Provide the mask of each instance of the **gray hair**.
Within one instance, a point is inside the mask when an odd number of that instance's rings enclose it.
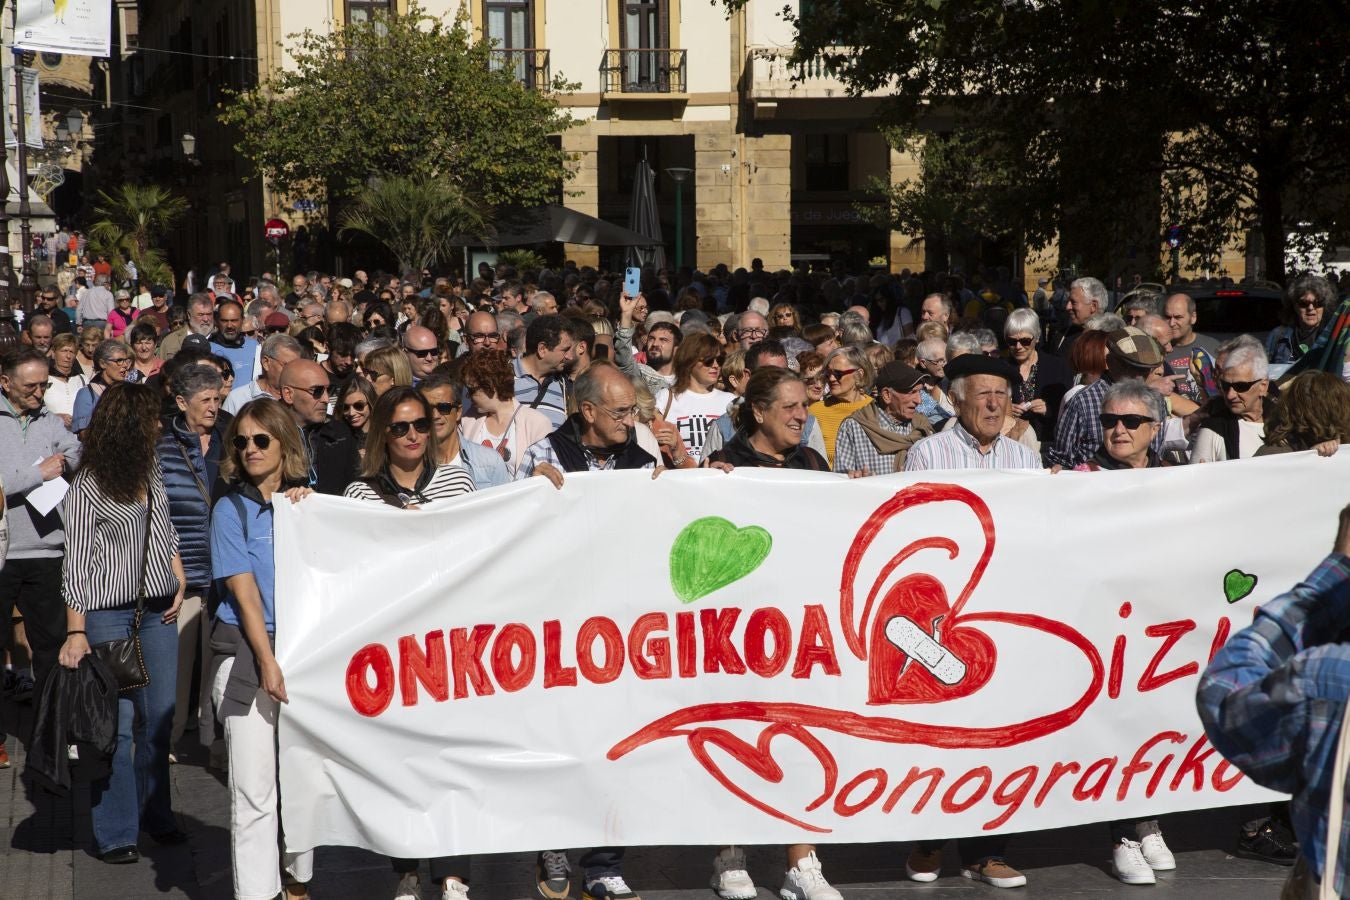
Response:
[[[1162,422],[1167,418],[1165,401],[1158,391],[1148,386],[1142,379],[1126,379],[1110,385],[1105,391],[1102,401],[1102,410],[1114,402],[1133,402],[1141,404],[1157,422]]]
[[[841,337],[841,344],[855,344],[864,345],[871,342],[873,338],[871,330],[858,312],[845,312],[840,315],[838,327]]]
[[[112,353],[120,351],[129,353],[127,345],[120,340],[112,339],[105,339],[98,344],[94,353],[93,358],[95,365],[100,368],[107,362]]]
[[[940,300],[949,317],[954,316],[956,311],[954,302],[947,294],[938,292],[928,294],[924,298],[924,303],[929,299],[936,298]]]
[[[860,370],[857,374],[857,383],[859,391],[865,394],[869,392],[874,382],[876,375],[875,367],[864,350],[856,345],[849,344],[833,350],[826,359],[827,369],[831,362],[837,358],[845,359],[849,366]]]
[[[359,360],[364,358],[368,354],[382,348],[394,346],[393,342],[384,337],[371,337],[363,340],[358,343],[354,350],[354,357]]]
[[[1096,314],[1089,318],[1084,327],[1088,331],[1102,331],[1108,333],[1122,329],[1126,326],[1123,318],[1113,313],[1104,312]]]
[[[987,328],[979,328],[971,330],[971,333],[979,343],[982,351],[986,346],[992,346],[997,347],[999,344],[998,338],[993,331]]]
[[[1318,275],[1306,274],[1293,280],[1285,294],[1285,306],[1287,314],[1292,315],[1294,308],[1306,293],[1313,293],[1323,310],[1328,309],[1335,303],[1337,294],[1327,278]]]
[[[958,331],[951,334],[946,343],[947,356],[949,360],[963,353],[981,354],[982,350],[979,338],[971,331]]]
[[[535,313],[543,314],[548,300],[552,300],[556,303],[556,299],[552,293],[545,291],[536,291],[531,297],[529,303],[530,307]]]
[[[939,339],[931,338],[921,341],[916,348],[916,355],[917,359],[929,361],[933,360],[939,352],[945,357],[946,353],[946,343]]]
[[[215,306],[214,302],[209,294],[202,292],[191,294],[188,303],[189,310],[194,309],[205,309],[213,311]]]
[[[1254,338],[1248,335],[1242,335],[1221,345],[1218,355],[1224,358],[1223,370],[1249,365],[1253,378],[1258,380],[1268,378],[1268,358],[1265,348]]]
[[[1074,280],[1070,285],[1070,290],[1079,289],[1096,303],[1099,311],[1107,309],[1109,302],[1109,294],[1104,284],[1094,277],[1086,276]]]
[[[837,329],[841,318],[841,314],[836,312],[827,312],[821,314],[820,319],[821,324]]]
[[[963,401],[964,397],[964,389],[966,381],[966,376],[961,376],[951,381],[947,392],[950,398],[955,402],[959,403]]]
[[[183,397],[188,400],[205,391],[219,391],[224,382],[220,372],[212,365],[204,362],[183,366],[175,372],[170,384],[171,395]]]
[[[1157,315],[1160,311],[1160,296],[1152,291],[1140,291],[1135,293],[1126,300],[1122,308],[1126,311],[1141,310],[1147,315]]]
[[[521,315],[512,311],[501,311],[496,314],[497,330],[504,335],[516,328],[524,327],[524,321]]]
[[[262,342],[261,356],[274,360],[278,359],[278,354],[283,350],[290,350],[299,357],[305,356],[305,350],[295,338],[287,334],[279,333],[269,336]]]
[[[1017,308],[1010,313],[1005,323],[1003,331],[1005,338],[1023,334],[1029,335],[1038,343],[1042,334],[1040,319],[1035,311],[1027,308]]]
[[[268,302],[272,305],[277,307],[281,306],[280,294],[277,287],[269,282],[264,281],[259,283],[256,289],[256,297],[260,299],[269,298]]]

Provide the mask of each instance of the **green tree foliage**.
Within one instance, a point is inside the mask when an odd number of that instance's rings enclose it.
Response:
[[[536,91],[519,84],[509,67],[494,64],[490,45],[473,41],[464,17],[448,22],[428,15],[414,2],[406,15],[382,17],[372,23],[355,23],[326,35],[307,31],[295,37],[290,53],[294,65],[253,90],[233,95],[219,110],[220,121],[237,126],[242,136],[237,148],[279,192],[293,196],[355,196],[371,177],[405,176],[427,183],[447,179],[491,207],[508,204],[532,205],[550,200],[568,174],[563,151],[551,137],[572,123],[559,102],[559,94],[571,86],[556,78],[550,91]]]
[[[92,252],[107,256],[118,278],[125,277],[127,260],[134,261],[141,280],[153,284],[172,285],[174,280],[159,246],[160,240],[187,212],[187,203],[183,198],[160,186],[152,184],[142,185],[127,183],[109,193],[100,191],[95,211],[96,220],[89,229]]]
[[[1268,274],[1282,277],[1285,233],[1298,223],[1339,236],[1350,230],[1345,191],[1338,189],[1350,173],[1350,157],[1343,153],[1350,130],[1350,17],[1332,0],[1087,0],[802,0],[799,16],[786,11],[798,31],[797,62],[823,56],[854,91],[894,90],[883,111],[887,121],[908,130],[923,122],[987,135],[980,167],[998,171],[1023,153],[1021,172],[1042,181],[1055,220],[1128,228],[1147,218],[1156,256],[1163,226],[1175,221],[1186,229],[1185,254],[1197,263],[1210,259],[1243,229],[1259,224]],[[985,191],[1022,192],[1026,185],[1013,178],[986,185]],[[1029,224],[1029,244],[1037,239],[1038,215]],[[722,0],[732,9],[746,0]]]
[[[445,178],[428,181],[402,176],[389,176],[363,188],[342,218],[343,230],[362,233],[380,243],[398,259],[403,272],[417,272],[447,258],[453,237],[462,236],[484,239],[491,231],[479,205],[464,195],[460,188]]]
[[[536,271],[547,267],[547,260],[541,255],[530,249],[508,249],[497,253],[497,265],[508,265],[514,268],[519,272]]]

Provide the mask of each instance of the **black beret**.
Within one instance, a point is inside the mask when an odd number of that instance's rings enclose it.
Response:
[[[945,367],[945,375],[950,380],[975,375],[990,375],[1004,378],[1011,384],[1020,380],[1017,372],[1009,363],[1000,358],[991,357],[978,353],[966,353],[950,360]]]

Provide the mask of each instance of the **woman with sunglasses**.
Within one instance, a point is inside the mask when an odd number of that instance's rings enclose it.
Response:
[[[461,441],[458,428],[461,418],[464,385],[458,378],[434,371],[420,382],[418,389],[431,408],[434,432],[439,446],[438,462],[442,465],[460,465],[468,471],[477,491],[508,483],[512,477],[501,457],[491,449],[478,443]]]
[[[472,492],[475,484],[466,469],[460,466],[440,464],[439,443],[433,430],[431,405],[417,390],[411,387],[395,387],[380,396],[374,407],[359,479],[349,484],[343,495],[356,499],[384,503],[406,509]]]
[[[1003,328],[1009,361],[1017,367],[1021,380],[1013,384],[1009,414],[1030,424],[1041,444],[1053,440],[1054,427],[1065,394],[1073,384],[1073,374],[1064,359],[1037,349],[1042,332],[1039,316],[1031,309],[1018,309],[1010,313]]]
[[[487,447],[496,452],[514,478],[526,448],[547,437],[554,429],[548,418],[542,413],[516,400],[514,392],[515,376],[510,357],[505,351],[493,349],[470,353],[460,371],[474,415],[465,415],[458,426],[463,443],[474,443]]]
[[[275,573],[272,496],[283,492],[294,503],[308,496],[309,462],[301,435],[289,410],[274,398],[260,398],[245,404],[226,432],[226,453],[219,471],[229,489],[213,506],[211,522],[211,569],[222,599],[212,631],[212,648],[235,646],[237,655],[218,668],[213,691],[225,729],[231,792],[231,853],[235,898],[274,897],[284,889],[288,900],[306,899],[313,868],[313,853],[281,853],[278,839],[282,830],[278,809],[276,726],[280,704],[288,702],[284,677],[274,655],[275,611]]]
[[[840,425],[857,410],[872,402],[869,392],[875,375],[875,370],[865,351],[854,345],[847,345],[829,353],[823,370],[826,376],[829,395],[820,401],[811,403],[809,410],[820,424],[828,461],[833,466],[835,443]]]
[[[384,346],[369,352],[360,363],[364,375],[371,382],[377,399],[393,387],[411,387],[413,382],[413,374],[406,355],[400,346]]]
[[[94,352],[94,364],[98,373],[76,396],[72,417],[71,430],[78,435],[89,426],[95,408],[106,389],[113,385],[127,381],[128,374],[131,369],[132,357],[125,343],[115,340],[103,340]]]
[[[337,411],[350,428],[356,439],[359,451],[363,457],[370,420],[370,415],[377,398],[373,387],[367,379],[354,375],[341,386],[338,393]]]
[[[685,337],[676,350],[672,364],[675,380],[671,388],[659,391],[655,397],[659,417],[652,428],[659,441],[668,466],[674,469],[700,463],[709,431],[715,421],[725,414],[736,395],[715,388],[721,375],[722,347],[711,334],[698,332]]]
[[[826,356],[818,352],[810,351],[801,354],[797,359],[798,365],[798,371],[807,391],[808,402],[812,404],[823,401],[827,384],[827,376],[824,369]]]
[[[81,469],[74,477],[65,500],[66,553],[62,577],[68,635],[59,655],[60,665],[74,670],[93,645],[139,635],[141,657],[149,682],[117,695],[117,740],[109,774],[92,784],[92,826],[97,855],[105,863],[126,864],[139,861],[138,836],[143,829],[159,844],[181,844],[187,840],[172,811],[169,760],[177,659],[177,619],[186,586],[177,533],[171,521],[169,504],[155,450],[160,431],[159,398],[150,387],[123,383],[110,386],[84,433]]]

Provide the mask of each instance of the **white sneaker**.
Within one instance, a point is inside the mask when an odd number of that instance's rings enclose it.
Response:
[[[1157,883],[1151,868],[1143,856],[1140,843],[1126,839],[1112,849],[1112,872],[1122,883],[1129,884],[1149,885]]]
[[[744,852],[734,847],[729,847],[720,851],[714,858],[714,871],[711,881],[712,889],[724,900],[754,900],[757,896],[757,889],[747,871]]]
[[[402,875],[393,900],[421,900],[420,878],[417,872],[410,872]]]
[[[443,883],[443,900],[467,900],[469,892],[468,885],[452,879],[447,878]]]
[[[1169,871],[1176,869],[1176,859],[1166,844],[1160,832],[1145,834],[1140,841],[1142,855],[1150,868],[1156,871]]]
[[[811,852],[799,861],[795,868],[788,870],[779,893],[782,900],[843,900],[842,895],[826,881],[815,853]]]

